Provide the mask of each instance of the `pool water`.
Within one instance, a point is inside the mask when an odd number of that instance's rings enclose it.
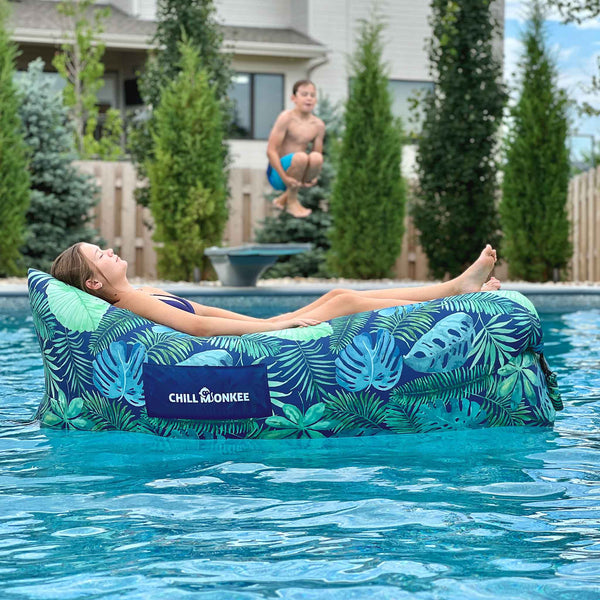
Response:
[[[115,432],[66,432],[41,428],[32,419],[43,392],[43,369],[26,299],[0,299],[0,599],[256,599],[260,598],[307,599],[597,599],[600,593],[600,311],[592,309],[543,314],[547,358],[559,377],[565,405],[553,429],[508,428],[350,439],[263,441],[189,441]],[[264,315],[281,301],[272,298],[259,301]],[[308,299],[283,298],[289,311]]]

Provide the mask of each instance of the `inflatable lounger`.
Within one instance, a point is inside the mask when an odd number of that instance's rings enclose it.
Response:
[[[159,325],[64,284],[39,271],[29,271],[29,297],[44,364],[45,394],[36,415],[44,426],[86,430],[122,430],[191,438],[280,438],[350,436],[520,425],[550,426],[562,406],[554,377],[543,360],[540,320],[531,302],[517,292],[478,292],[428,302],[341,317],[315,326],[259,334],[197,338]]]

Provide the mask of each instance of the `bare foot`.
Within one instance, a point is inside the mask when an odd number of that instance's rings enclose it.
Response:
[[[490,291],[494,291],[500,289],[501,285],[501,282],[497,279],[498,278],[492,277],[490,279],[481,286],[481,291],[485,291],[489,292]]]
[[[276,208],[280,210],[284,210],[286,208],[288,192],[286,190],[285,192],[273,200],[273,206]]]
[[[497,259],[495,250],[488,244],[483,250],[477,260],[462,274],[456,279],[456,283],[459,294],[480,291],[487,280],[489,275],[492,270]]]
[[[286,206],[287,212],[293,216],[299,218],[304,218],[311,214],[312,210],[305,207],[297,200],[294,202],[288,202]]]

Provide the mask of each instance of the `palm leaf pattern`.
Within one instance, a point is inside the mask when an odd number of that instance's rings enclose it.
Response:
[[[482,397],[488,394],[495,395],[497,382],[493,374],[489,373],[485,366],[480,365],[473,368],[463,368],[443,373],[434,373],[428,376],[416,378],[398,387],[392,391],[390,400],[391,404],[419,406],[424,403],[432,403],[437,400],[448,402],[464,396]]]
[[[49,307],[44,294],[40,292],[35,291],[30,294],[30,300],[34,325],[41,339],[45,339],[52,338],[57,324]]]
[[[327,353],[318,341],[311,341],[301,344],[294,342],[290,342],[286,349],[279,353],[277,362],[269,367],[275,378],[283,382],[288,389],[299,392],[303,404],[318,402],[320,397],[325,393],[325,389],[334,384],[334,367],[327,359]]]
[[[385,424],[391,432],[400,434],[411,433],[417,433],[420,429],[420,423],[418,418],[419,404],[391,404],[386,407]]]
[[[170,333],[152,329],[147,329],[132,333],[132,340],[146,348],[146,360],[148,363],[165,365],[171,364],[175,362],[179,363],[188,358],[194,347],[193,340],[189,337],[178,334],[174,332]]]
[[[273,439],[422,432],[485,426],[551,425],[556,412],[549,394],[557,395],[555,376],[540,359],[542,343],[540,319],[529,301],[517,292],[476,293],[347,316],[317,326],[250,335],[195,338],[154,323],[63,285],[44,273],[31,270],[29,278],[31,308],[42,354],[46,389],[36,415],[44,425],[66,429],[121,430],[192,439],[251,438]],[[181,365],[192,376],[204,376],[209,384],[236,371],[238,366],[265,365],[268,387],[260,390],[270,401],[261,417],[220,420],[162,419],[149,417],[145,406],[144,363],[166,366]]]
[[[276,356],[279,352],[282,343],[279,339],[263,334],[248,334],[241,336],[218,336],[210,338],[206,338],[205,342],[210,345],[219,348],[224,349],[237,354],[246,354],[254,359],[264,357]]]
[[[59,371],[63,373],[61,379],[67,381],[72,393],[79,395],[89,388],[92,381],[92,370],[89,361],[84,337],[79,333],[58,328],[52,340],[53,365],[52,369],[54,372]]]
[[[144,319],[128,311],[112,307],[107,313],[96,330],[91,334],[89,343],[90,349],[93,354],[97,354],[107,349],[110,344],[126,336],[130,333],[135,331],[148,322]]]
[[[364,392],[354,393],[343,390],[339,390],[333,394],[328,393],[324,399],[326,408],[325,417],[336,424],[333,429],[334,434],[343,433],[349,435],[368,435],[382,432],[386,430],[385,422],[387,414],[385,402],[375,394]]]
[[[333,329],[329,342],[329,348],[334,354],[338,354],[342,350],[362,331],[369,318],[369,313],[358,313],[358,314],[341,317],[331,320],[332,331]]]
[[[514,317],[507,315],[500,314],[494,316],[486,323],[481,322],[481,328],[473,341],[472,360],[473,364],[484,362],[499,367],[506,363],[510,358],[526,348],[531,335],[530,327],[531,321],[518,314]]]
[[[408,349],[420,338],[433,328],[440,311],[432,302],[427,304],[401,306],[377,312],[370,329],[372,334],[377,328],[383,328],[388,330],[392,336]]]
[[[96,429],[107,430],[105,429],[115,430],[134,431],[137,427],[136,416],[128,406],[122,403],[108,400],[95,391],[84,395],[85,405],[85,417],[94,423]]]
[[[506,296],[506,292],[499,293],[495,292],[475,292],[446,298],[434,301],[441,309],[452,312],[461,311],[475,313],[490,316],[513,313],[517,309],[521,309],[521,306],[514,301],[511,297]]]

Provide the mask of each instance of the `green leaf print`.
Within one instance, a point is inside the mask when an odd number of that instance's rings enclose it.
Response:
[[[295,342],[288,342],[285,350],[280,352],[277,358],[277,362],[269,366],[269,380],[272,375],[275,380],[283,382],[289,391],[295,390],[299,393],[303,401],[312,404],[318,401],[323,394],[326,387],[335,384],[335,367],[328,358],[327,350],[323,350],[319,342],[315,340],[301,343]]]
[[[67,285],[57,280],[52,280],[47,287],[48,302],[50,309],[62,325],[67,329],[78,332],[93,331],[97,329],[103,316],[110,307],[108,303],[87,293]]]
[[[342,432],[349,435],[372,435],[386,430],[385,424],[386,412],[384,401],[374,393],[370,394],[365,392],[355,393],[340,390],[328,395],[323,399],[326,407],[326,417],[334,424],[333,432],[337,434]]]
[[[416,417],[419,423],[419,432],[426,432],[444,430],[452,430],[481,427],[485,425],[487,418],[487,414],[477,402],[471,401],[465,398],[461,398],[453,402],[446,403],[439,401],[419,407]]]
[[[511,408],[516,409],[523,400],[527,400],[529,404],[533,405],[537,404],[540,393],[540,384],[538,376],[535,370],[535,360],[531,352],[517,356],[498,370],[498,375],[503,378],[498,386],[498,394],[503,398],[511,397]]]
[[[86,417],[95,424],[94,429],[101,430],[117,430],[132,431],[137,430],[136,417],[125,403],[119,402],[109,400],[95,392],[84,394],[84,412]]]
[[[409,405],[419,405],[423,403],[431,403],[437,400],[447,402],[457,398],[473,396],[486,396],[495,392],[496,382],[494,375],[489,373],[486,366],[479,365],[475,367],[463,368],[444,373],[436,373],[415,379],[405,383],[392,391],[391,400],[392,404]]]
[[[336,354],[343,350],[363,329],[369,318],[369,313],[359,313],[352,315],[336,318],[331,321],[332,331],[329,343],[331,351]]]
[[[56,321],[52,312],[49,308],[45,294],[37,291],[32,291],[29,296],[34,324],[42,339],[52,339],[56,325]]]
[[[47,426],[68,429],[73,429],[84,430],[93,428],[94,423],[85,418],[82,414],[84,402],[80,397],[73,398],[69,403],[63,391],[59,391],[57,397],[51,398],[47,412],[42,416],[42,423]]]
[[[304,415],[297,407],[290,404],[283,404],[282,409],[285,416],[273,416],[265,418],[265,424],[272,429],[261,433],[260,437],[268,439],[295,438],[321,438],[326,436],[321,432],[331,429],[332,423],[328,420],[324,418],[326,408],[324,403],[320,402],[312,405]]]
[[[431,329],[434,325],[439,312],[439,307],[431,302],[418,305],[411,305],[378,311],[378,315],[375,319],[369,332],[373,333],[379,328],[387,329],[395,339],[403,343],[407,348],[411,346]]]
[[[327,322],[323,322],[313,326],[303,327],[298,327],[273,331],[263,335],[270,337],[274,337],[287,340],[300,341],[316,340],[331,335],[333,330],[331,325]]]

